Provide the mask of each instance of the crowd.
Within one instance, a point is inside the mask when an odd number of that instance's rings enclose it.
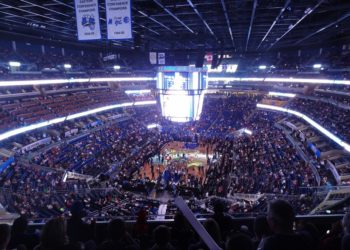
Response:
[[[153,180],[144,176],[134,174],[155,155],[159,155],[161,146],[165,143],[173,141],[193,142],[210,147],[214,154],[208,159],[209,167],[202,180],[193,175],[188,180],[175,182],[171,179],[167,184],[176,184],[175,188],[168,189],[177,194],[201,199],[211,196],[227,197],[236,193],[269,193],[291,197],[290,201],[296,205],[298,213],[308,213],[315,205],[314,201],[298,203],[294,201],[300,199],[300,188],[308,188],[316,185],[312,170],[298,155],[281,130],[273,126],[278,117],[271,113],[256,110],[255,106],[262,96],[248,95],[238,95],[226,96],[214,95],[206,98],[201,120],[182,124],[172,123],[162,118],[158,106],[129,108],[125,111],[131,115],[122,121],[114,122],[100,120],[101,116],[113,117],[113,113],[101,114],[99,125],[92,130],[80,131],[76,137],[62,141],[56,140],[58,144],[33,153],[32,168],[44,167],[38,171],[30,171],[16,162],[0,175],[4,181],[0,186],[6,189],[12,189],[14,194],[9,203],[14,211],[36,217],[50,217],[59,213],[65,213],[69,207],[65,203],[66,198],[57,193],[58,190],[65,190],[78,200],[85,199],[85,196],[74,196],[84,189],[89,190],[85,181],[63,181],[64,171],[70,171],[94,177],[95,181],[90,188],[109,188],[118,189],[123,196],[126,191],[138,193],[145,199],[154,188],[159,188],[160,180]],[[110,203],[110,193],[103,198],[90,200],[95,204],[103,204],[95,210],[108,216],[108,214],[123,215],[124,208]],[[234,203],[229,211],[233,213],[260,211],[269,200],[262,199],[257,202],[238,201]],[[235,133],[242,128],[249,128],[253,135]],[[149,123],[160,123],[160,129],[146,129]],[[164,168],[175,178],[174,166]],[[25,188],[24,192],[17,190],[19,186]],[[68,128],[74,128],[75,124],[71,122]],[[167,176],[165,171],[158,176]],[[43,211],[40,215],[36,214],[38,210]],[[17,182],[27,184],[18,186]],[[30,196],[31,191],[37,194]],[[308,200],[308,196],[302,198]]]
[[[57,117],[61,117],[80,112],[96,108],[113,104],[117,104],[130,101],[130,100],[122,91],[107,89],[101,89],[103,90],[82,91],[80,92],[64,93],[60,95],[51,95],[43,97],[38,97],[26,98],[18,100],[12,100],[4,101],[1,106],[0,117],[1,117],[0,130],[5,131],[11,128],[32,124],[41,121],[46,121]]]
[[[350,141],[350,134],[348,129],[350,122],[350,110],[344,109],[332,104],[320,101],[307,99],[302,99],[296,98],[288,104],[288,108],[296,110],[304,114],[308,115],[322,126],[323,126],[342,139],[346,141]]]
[[[184,215],[177,213],[172,223],[162,224],[158,223],[154,225],[147,222],[147,213],[142,210],[138,213],[138,218],[132,225],[128,224],[121,218],[112,219],[105,228],[93,221],[89,223],[82,221],[84,212],[77,205],[72,210],[71,216],[67,218],[59,217],[51,219],[38,231],[31,232],[25,217],[17,218],[12,227],[5,224],[0,224],[0,249],[87,249],[92,250],[99,249],[103,250],[116,249],[165,249],[169,250],[182,249],[214,249],[208,245],[203,233],[197,234],[187,221]],[[330,231],[326,232],[308,221],[295,219],[295,214],[291,205],[283,200],[275,200],[269,203],[266,214],[255,217],[252,226],[248,225],[241,221],[235,220],[224,212],[223,206],[218,203],[214,205],[214,214],[203,222],[204,229],[209,235],[218,249],[233,250],[254,250],[258,249],[265,250],[283,249],[318,250],[347,250],[350,246],[350,217],[347,213],[340,222],[335,220]]]
[[[268,193],[291,194],[298,193],[300,187],[315,186],[315,180],[311,170],[298,156],[294,148],[290,145],[282,131],[274,128],[272,115],[259,110],[251,118],[252,123],[247,126],[254,132],[251,136],[245,136],[231,140],[226,140],[216,145],[216,153],[221,155],[221,159],[211,166],[207,174],[207,183],[209,193],[215,194],[221,196],[225,196],[229,193]]]
[[[139,124],[131,120],[127,120],[110,126],[105,127],[71,142],[62,144],[34,157],[33,162],[46,167],[63,169],[89,175],[96,176],[101,173],[105,173],[113,167],[121,167],[125,164],[136,168],[143,163],[141,155],[147,156],[151,148],[157,145],[157,135]]]

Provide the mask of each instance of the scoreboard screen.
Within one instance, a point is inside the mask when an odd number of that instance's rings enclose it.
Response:
[[[206,87],[206,73],[201,69],[190,67],[171,67],[167,66],[165,67],[161,67],[157,77],[157,87],[159,94],[163,117],[176,122],[185,122],[199,119],[202,110],[202,106],[204,98],[204,94]]]

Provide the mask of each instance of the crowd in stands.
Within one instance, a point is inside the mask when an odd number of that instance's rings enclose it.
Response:
[[[209,192],[224,197],[228,192],[236,193],[259,193],[257,192],[268,193],[293,194],[298,193],[300,187],[315,186],[313,173],[298,156],[295,150],[286,139],[284,133],[273,127],[273,120],[270,114],[259,111],[250,118],[252,122],[248,127],[252,129],[253,133],[251,136],[244,136],[231,141],[227,140],[216,146],[217,153],[222,155],[220,161],[212,165],[207,174],[208,178],[208,187],[212,188]]]
[[[151,180],[142,176],[132,175],[153,156],[158,154],[162,144],[171,141],[188,141],[210,146],[214,152],[214,156],[208,160],[210,166],[204,182],[197,180],[179,183],[178,194],[204,198],[212,195],[226,197],[235,193],[271,193],[295,197],[291,201],[301,208],[297,212],[306,213],[315,205],[314,201],[295,203],[294,200],[300,200],[299,191],[302,187],[308,188],[316,185],[312,170],[298,155],[281,130],[274,127],[274,122],[278,119],[273,114],[254,109],[261,96],[243,95],[223,97],[218,94],[206,99],[202,115],[203,120],[181,124],[172,123],[161,117],[158,106],[129,108],[130,117],[124,121],[100,124],[93,131],[79,134],[76,139],[61,142],[39,153],[33,152],[35,156],[31,159],[32,167],[44,167],[45,170],[31,172],[17,162],[1,174],[4,181],[1,186],[5,189],[13,188],[16,194],[11,201],[16,201],[12,210],[35,217],[41,217],[35,214],[37,204],[52,208],[57,203],[57,213],[63,213],[68,208],[58,195],[50,196],[58,190],[68,190],[74,194],[88,185],[83,180],[79,183],[63,180],[64,171],[71,171],[99,178],[104,174],[108,180],[92,186],[99,188],[116,188],[125,191],[137,192],[146,197],[157,184],[157,180]],[[259,211],[268,200],[259,200],[256,204],[238,200],[229,210],[233,213]],[[22,193],[17,191],[17,180],[22,180],[28,190]],[[236,132],[242,128],[249,128],[254,134],[238,136]],[[162,126],[159,133],[157,129],[147,129],[148,123],[158,123]],[[118,206],[111,206],[113,210],[117,216],[123,209]],[[98,207],[100,212],[111,204],[98,200],[105,205]],[[34,190],[37,196],[28,197],[30,190]],[[44,212],[41,216],[48,217],[53,214]],[[106,116],[114,114],[110,112],[99,116]],[[75,123],[71,122],[69,128],[73,128]],[[44,203],[36,202],[41,199]],[[306,195],[305,200],[310,199]]]
[[[350,141],[350,136],[348,128],[350,123],[350,110],[344,109],[332,104],[320,101],[307,99],[296,98],[288,104],[289,108],[296,110],[304,114],[308,115],[322,126],[323,126],[342,139],[346,141]]]
[[[40,230],[32,231],[25,217],[18,217],[11,227],[6,224],[0,224],[0,245],[1,249],[84,249],[94,250],[125,249],[150,249],[154,250],[163,249],[170,250],[181,249],[215,249],[207,246],[208,239],[203,232],[199,233],[191,226],[184,215],[178,212],[172,223],[158,223],[154,225],[147,222],[147,213],[142,209],[138,214],[138,219],[132,225],[119,218],[111,219],[105,228],[93,221],[89,223],[82,220],[84,213],[75,203],[72,208],[71,216],[67,218],[61,217],[51,218]],[[340,220],[335,220],[329,233],[304,219],[296,219],[294,210],[290,204],[283,200],[275,200],[269,203],[265,215],[255,217],[252,225],[246,225],[243,221],[235,220],[224,212],[223,206],[219,203],[214,205],[214,214],[203,222],[204,229],[209,235],[217,249],[234,250],[258,250],[292,249],[309,250],[348,250],[350,245],[350,217],[348,213]]]

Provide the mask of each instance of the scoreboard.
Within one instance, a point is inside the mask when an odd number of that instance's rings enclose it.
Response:
[[[201,68],[177,66],[166,66],[158,68],[157,81],[157,89],[159,94],[162,111],[162,115],[169,120],[177,122],[185,122],[199,119],[202,109],[205,91],[207,88],[207,73]]]

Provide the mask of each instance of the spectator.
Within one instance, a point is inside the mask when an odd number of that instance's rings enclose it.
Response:
[[[108,225],[108,239],[104,242],[97,248],[100,250],[112,250],[116,249],[127,250],[139,249],[138,245],[131,237],[126,231],[124,221],[121,219],[113,219]]]
[[[65,248],[68,243],[68,238],[66,234],[66,223],[64,219],[62,218],[55,218],[57,219],[52,219],[47,222],[43,228],[43,230],[41,236],[41,241],[39,245],[35,247],[35,250],[60,250]]]
[[[246,234],[240,233],[235,233],[237,234],[233,234],[226,242],[226,250],[253,250],[253,244],[251,240]]]
[[[39,242],[38,236],[35,234],[31,234],[27,233],[28,220],[27,222],[27,220],[23,215],[15,220],[12,226],[11,235],[11,239],[9,244],[9,248],[12,249],[16,248],[20,245],[24,245],[25,246],[27,250],[30,250],[34,248]]]
[[[175,216],[173,225],[171,229],[172,242],[174,246],[181,249],[186,249],[189,244],[192,238],[193,234],[191,230],[189,229],[188,224],[185,217],[184,218],[183,214],[178,212]]]
[[[0,249],[3,250],[7,249],[8,244],[10,240],[11,234],[11,229],[9,225],[5,224],[0,224]]]
[[[214,212],[213,219],[217,222],[219,226],[223,236],[227,236],[230,231],[232,227],[232,217],[229,215],[224,213],[224,205],[222,202],[218,201],[214,204]]]
[[[343,238],[342,236],[342,240],[341,249],[344,250],[349,250],[350,248],[350,213],[348,213],[344,215],[342,222],[344,233]]]
[[[223,245],[220,228],[217,222],[213,219],[209,219],[204,222],[204,227],[219,247],[223,248]],[[189,249],[191,250],[208,249],[204,242],[201,239],[199,242],[190,246]]]
[[[161,225],[159,226],[153,230],[153,236],[155,243],[151,249],[154,250],[175,250],[174,246],[170,243],[170,230],[167,226],[163,225]]]
[[[92,229],[89,225],[82,221],[82,218],[86,216],[86,212],[83,209],[83,204],[79,202],[76,202],[72,205],[71,210],[72,215],[71,217],[67,222],[67,234],[71,243],[76,242],[87,242],[87,241],[92,239],[93,238],[93,234]]]
[[[272,233],[272,232],[268,224],[266,216],[259,216],[254,219],[254,228],[255,238],[256,236],[254,243],[254,249],[260,250],[263,246],[265,241]]]
[[[295,234],[293,231],[294,213],[293,209],[289,203],[283,200],[277,200],[270,203],[268,209],[268,213],[267,217],[268,223],[270,227],[273,232],[273,235],[266,239],[262,249],[267,250],[279,250],[277,249],[294,250],[296,249],[301,250],[306,250],[310,249],[310,244],[308,239],[299,235]]]

